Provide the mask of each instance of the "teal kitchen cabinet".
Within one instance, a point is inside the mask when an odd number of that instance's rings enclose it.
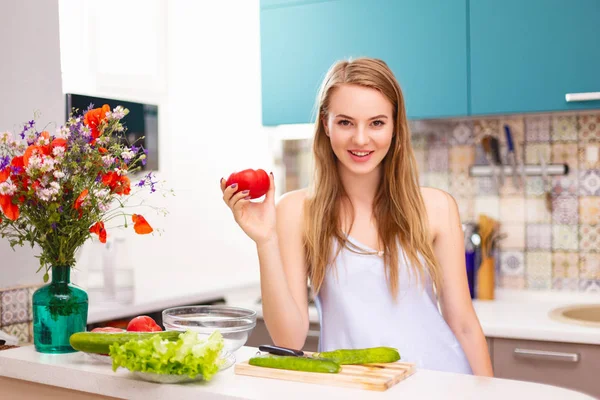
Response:
[[[297,2],[278,0],[264,0],[261,4],[261,59],[263,126],[314,122],[314,109],[319,86],[329,67],[337,60],[362,56],[377,57],[386,61],[400,82],[404,95],[409,118],[431,118],[451,116],[464,116],[468,114],[467,65],[467,0],[346,0],[311,2]]]
[[[566,94],[600,92],[600,0],[471,0],[469,4],[470,12],[470,83],[471,115],[530,112],[600,108],[600,101],[566,102]]]
[[[296,6],[305,4],[310,3],[314,3],[330,1],[337,1],[335,0],[260,0],[260,8],[263,9],[282,7],[289,6]]]

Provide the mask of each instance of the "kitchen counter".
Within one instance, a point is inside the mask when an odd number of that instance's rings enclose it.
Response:
[[[178,306],[194,304],[201,304],[222,298],[236,299],[240,298],[249,299],[251,296],[256,299],[256,293],[260,291],[259,286],[255,284],[240,283],[239,285],[232,285],[229,281],[210,290],[193,293],[182,294],[177,292],[175,286],[169,293],[166,289],[159,292],[150,291],[141,299],[129,304],[101,302],[90,302],[87,323],[92,324],[99,322],[143,314],[157,311],[161,311],[167,308]]]
[[[486,337],[491,337],[590,344],[600,345],[600,328],[579,325],[572,323],[559,322],[551,318],[548,314],[555,308],[578,304],[600,304],[600,294],[553,292],[543,292],[523,291],[496,289],[496,299],[491,301],[474,300],[473,305]],[[259,317],[262,317],[262,306],[256,301],[260,294],[259,289],[253,296],[245,299],[239,298],[229,304],[256,310]],[[319,323],[319,314],[313,305],[309,310],[309,319],[311,323]]]
[[[61,355],[37,354],[32,345],[0,352],[0,377],[1,395],[9,395],[10,399],[31,398],[35,389],[38,396],[47,391],[70,396],[90,394],[109,396],[101,398],[154,399],[238,399],[285,400],[326,399],[442,399],[525,399],[593,400],[591,396],[561,388],[533,383],[423,370],[419,370],[413,375],[384,392],[375,392],[364,390],[235,375],[233,367],[219,373],[209,382],[198,382],[183,384],[159,384],[142,381],[135,378],[127,370],[119,369],[115,374],[109,365],[95,360],[81,352]],[[236,354],[238,362],[246,360],[257,352],[257,348],[243,347]]]
[[[592,293],[540,292],[522,291],[498,291],[497,299],[492,301],[474,300],[474,307],[486,336],[502,338],[537,340],[600,345],[600,327],[594,327],[558,321],[550,317],[550,312],[557,308],[573,305],[594,304],[600,304],[600,294]]]
[[[473,304],[485,335],[491,337],[551,341],[600,345],[600,328],[586,326],[556,321],[548,315],[553,309],[569,305],[600,303],[600,294],[591,293],[539,292],[496,289],[496,299],[492,301],[474,300]],[[262,319],[262,307],[258,300],[260,296],[260,288],[258,284],[241,284],[237,286],[229,286],[195,294],[164,296],[154,295],[133,304],[91,304],[88,317],[88,323],[94,323],[106,320],[141,314],[187,304],[198,304],[220,298],[225,298],[227,304],[256,310],[258,317]],[[309,321],[319,324],[319,316],[315,306],[309,306]]]

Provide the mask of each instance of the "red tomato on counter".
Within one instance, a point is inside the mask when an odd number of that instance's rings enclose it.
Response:
[[[234,183],[238,183],[238,187],[236,193],[240,191],[249,190],[249,195],[251,199],[259,198],[268,192],[270,185],[270,179],[268,174],[262,169],[255,170],[251,169],[247,169],[242,171],[232,173],[229,177],[226,182],[227,187]]]
[[[97,332],[114,333],[118,333],[125,332],[125,330],[120,328],[108,327],[97,327],[99,328],[95,328],[90,332]]]
[[[155,332],[162,331],[161,327],[149,316],[139,316],[134,318],[129,322],[127,327],[127,331],[140,332]]]

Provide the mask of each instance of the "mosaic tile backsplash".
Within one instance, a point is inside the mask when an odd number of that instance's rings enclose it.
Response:
[[[38,289],[40,285],[0,289],[0,330],[18,338],[21,345],[33,342],[33,332],[32,323],[33,319],[31,302],[34,291]]]
[[[499,245],[497,286],[518,289],[600,292],[600,114],[593,112],[576,115],[555,114],[515,116],[458,121],[454,120],[412,121],[413,144],[420,171],[421,185],[443,189],[452,194],[457,201],[463,222],[476,222],[479,214],[483,213],[499,220],[506,238]],[[541,176],[527,176],[523,188],[515,187],[510,176],[505,177],[504,185],[498,187],[492,177],[471,177],[468,172],[471,165],[488,165],[479,140],[483,134],[494,134],[500,141],[503,160],[506,164],[506,146],[504,125],[509,125],[514,139],[517,158],[528,164],[540,164],[541,156],[549,163],[563,163],[569,166],[569,174],[564,176],[550,176],[548,189],[551,193],[551,208],[546,202],[544,182]],[[307,155],[310,151],[309,140],[284,142],[283,162],[286,170],[286,191],[306,186],[309,178],[310,164]]]

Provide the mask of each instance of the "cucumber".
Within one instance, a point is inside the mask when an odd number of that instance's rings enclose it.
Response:
[[[356,349],[341,349],[327,352],[315,353],[312,356],[318,359],[329,359],[341,365],[354,364],[387,363],[394,362],[400,360],[400,355],[397,349],[389,347],[372,347],[374,348]]]
[[[132,340],[141,340],[146,339],[155,335],[159,335],[163,339],[174,341],[179,340],[179,335],[183,332],[175,331],[163,331],[161,332],[128,332],[118,333],[96,332],[79,332],[71,335],[69,340],[72,347],[76,350],[90,353],[109,354],[109,347],[115,343],[122,344]]]
[[[267,355],[263,356],[258,356],[249,359],[249,364],[255,366],[280,369],[300,371],[322,373],[338,373],[341,369],[340,365],[330,360],[301,357],[288,356]]]

